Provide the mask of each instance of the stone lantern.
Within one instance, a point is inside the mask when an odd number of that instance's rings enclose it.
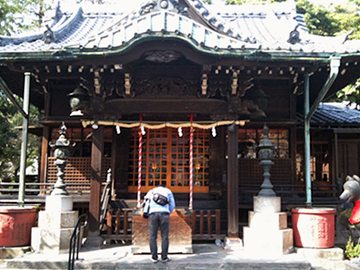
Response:
[[[45,211],[40,211],[38,219],[38,227],[32,228],[31,241],[31,245],[34,250],[38,252],[54,253],[55,254],[69,253],[69,243],[78,219],[78,211],[73,211],[73,197],[67,192],[65,183],[64,182],[64,172],[70,152],[70,142],[65,138],[66,131],[66,127],[63,121],[59,131],[60,136],[54,144],[49,144],[54,150],[54,157],[56,157],[56,161],[54,162],[57,166],[58,171],[57,176],[58,177],[53,190],[50,196],[46,196],[45,207]]]
[[[54,156],[57,160],[53,163],[57,165],[58,172],[57,175],[57,181],[54,186],[54,190],[52,191],[51,195],[69,195],[66,189],[66,186],[64,180],[64,172],[66,164],[68,163],[67,160],[70,154],[70,150],[69,149],[70,143],[65,136],[67,127],[66,129],[64,122],[63,122],[60,128],[59,133],[60,135],[55,144],[49,143],[50,147],[55,149],[54,152]]]
[[[264,179],[259,193],[258,196],[263,197],[272,197],[276,196],[275,192],[272,190],[273,186],[270,181],[270,168],[273,163],[271,159],[273,158],[274,154],[274,147],[272,143],[268,137],[269,130],[265,123],[263,133],[264,137],[261,140],[258,146],[259,150],[258,156],[261,159],[260,164],[262,166],[263,170],[263,175]]]
[[[258,145],[259,151],[260,165],[262,166],[264,179],[259,194],[253,198],[254,210],[249,212],[249,226],[245,226],[243,229],[244,239],[244,248],[246,253],[251,254],[256,254],[263,258],[268,257],[272,258],[276,256],[280,256],[292,252],[293,248],[293,230],[287,227],[287,213],[281,211],[281,198],[276,196],[270,181],[270,168],[273,164],[272,159],[274,154],[273,145],[268,137],[269,129],[265,124],[263,132],[264,136]]]

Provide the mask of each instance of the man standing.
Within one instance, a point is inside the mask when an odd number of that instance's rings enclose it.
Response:
[[[149,230],[150,238],[149,242],[151,254],[151,261],[155,263],[158,262],[157,245],[157,234],[159,227],[161,232],[162,244],[161,261],[165,263],[170,260],[168,256],[169,242],[169,235],[170,215],[175,208],[175,202],[173,194],[169,189],[165,187],[167,183],[161,184],[155,188],[149,191],[144,198],[150,208],[149,213]]]

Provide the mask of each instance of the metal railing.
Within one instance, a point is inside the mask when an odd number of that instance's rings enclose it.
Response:
[[[81,245],[80,241],[81,239],[81,231],[86,227],[87,223],[87,214],[84,214],[80,215],[78,220],[71,237],[70,240],[69,258],[68,265],[68,270],[73,270],[74,268],[75,260],[78,260],[80,247]],[[83,225],[82,222],[83,218],[84,220]]]

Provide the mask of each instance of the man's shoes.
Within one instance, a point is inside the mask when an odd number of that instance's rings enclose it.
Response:
[[[168,256],[166,259],[162,260],[162,263],[165,263],[171,261],[171,260]]]
[[[151,258],[150,260],[154,263],[157,263],[159,261],[156,259]]]

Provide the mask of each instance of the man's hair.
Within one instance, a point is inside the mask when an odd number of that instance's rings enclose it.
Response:
[[[166,187],[166,181],[161,181],[157,186],[156,184],[157,187],[162,186],[162,187]]]

